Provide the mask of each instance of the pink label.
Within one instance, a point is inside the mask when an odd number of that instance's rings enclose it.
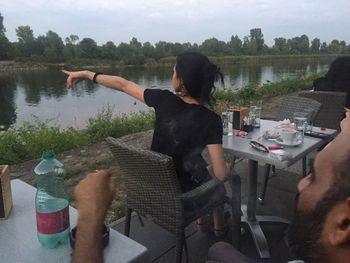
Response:
[[[36,212],[37,226],[37,231],[42,234],[54,234],[59,233],[65,230],[69,227],[69,210],[68,205],[67,207],[59,211],[48,213],[46,213]]]

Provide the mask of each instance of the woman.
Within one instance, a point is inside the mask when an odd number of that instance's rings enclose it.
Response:
[[[173,158],[181,187],[183,192],[189,191],[211,179],[210,175],[207,169],[207,164],[201,156],[202,151],[206,146],[210,157],[213,171],[218,180],[223,180],[228,172],[224,157],[222,145],[222,125],[220,117],[214,112],[203,106],[211,104],[214,82],[220,78],[223,83],[223,77],[218,67],[210,62],[206,56],[195,52],[186,52],[178,55],[173,69],[172,86],[177,95],[167,90],[147,89],[135,83],[118,76],[113,76],[87,71],[71,72],[63,70],[64,73],[68,75],[67,84],[70,89],[75,79],[89,79],[104,86],[121,91],[133,97],[155,109],[156,119],[151,149],[158,152],[169,155]],[[220,208],[213,210],[215,235],[219,236],[223,235],[226,229]],[[203,225],[203,219],[199,219],[196,224]]]

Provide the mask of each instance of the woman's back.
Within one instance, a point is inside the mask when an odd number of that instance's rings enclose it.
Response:
[[[206,168],[207,165],[201,154],[206,145],[211,144],[222,144],[222,126],[220,116],[201,105],[195,104],[189,104],[183,101],[182,99],[168,91],[146,89],[144,95],[146,104],[155,108],[156,114],[156,120],[155,127],[151,149],[155,151],[169,155],[173,158],[179,178],[181,186],[183,191],[188,191],[210,179],[209,173]]]

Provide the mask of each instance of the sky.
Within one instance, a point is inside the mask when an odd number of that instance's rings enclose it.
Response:
[[[201,43],[206,39],[214,37],[220,40],[229,41],[232,35],[238,35],[241,39],[248,34],[251,28],[261,28],[264,35],[265,43],[271,46],[274,38],[281,37],[290,38],[306,34],[310,40],[316,37],[328,43],[334,39],[343,40],[350,45],[350,0],[344,0],[244,0],[174,0],[170,1],[162,0],[0,0],[0,12],[4,18],[4,25],[6,29],[6,35],[10,41],[17,41],[15,29],[19,26],[29,25],[34,32],[34,36],[45,35],[50,29],[60,35],[63,40],[71,34],[79,35],[80,40],[87,37],[94,39],[100,45],[112,40],[117,45],[122,42],[129,42],[133,36],[141,42],[149,41],[153,44],[159,41]]]

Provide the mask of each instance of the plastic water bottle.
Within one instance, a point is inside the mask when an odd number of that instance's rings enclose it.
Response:
[[[34,171],[37,181],[37,191],[35,201],[37,225],[37,234],[39,242],[45,247],[50,248],[54,248],[67,242],[70,230],[69,219],[69,201],[65,190],[64,183],[65,170],[62,163],[55,159],[54,153],[51,151],[45,151],[43,154],[43,158],[39,164],[35,167]]]

